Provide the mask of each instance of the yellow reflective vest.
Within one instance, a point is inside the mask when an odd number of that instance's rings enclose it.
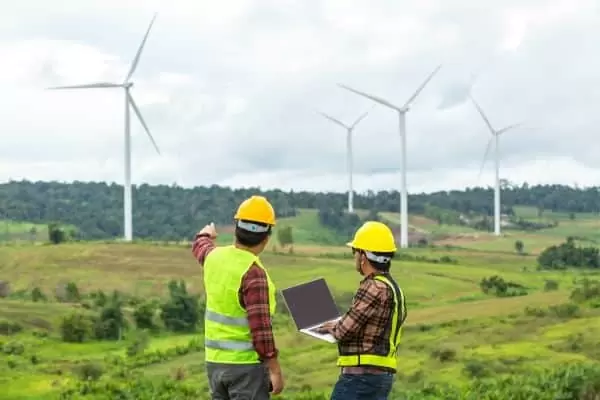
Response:
[[[373,349],[372,352],[355,354],[341,354],[338,358],[337,365],[341,367],[358,366],[371,366],[387,368],[391,369],[395,371],[397,367],[397,352],[400,342],[403,324],[407,315],[405,299],[403,292],[394,280],[388,275],[377,275],[373,277],[389,286],[393,293],[394,301],[394,310],[392,314],[390,322],[391,326],[389,338],[387,338],[389,344],[386,348],[387,354],[377,353],[377,349]]]
[[[267,277],[270,312],[273,317],[276,305],[275,287],[263,265],[257,256],[247,251],[239,249],[233,246],[221,246],[211,251],[206,258],[204,265],[204,284],[206,296],[205,331],[205,358],[207,362],[231,364],[254,364],[260,362],[258,355],[254,349],[245,309],[239,304],[239,291],[243,277],[254,262],[265,271]]]

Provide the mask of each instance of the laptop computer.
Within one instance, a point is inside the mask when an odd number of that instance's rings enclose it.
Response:
[[[282,295],[289,311],[299,332],[331,343],[336,343],[336,339],[331,334],[318,332],[318,328],[323,324],[330,321],[338,321],[341,317],[332,295],[326,283],[325,279],[320,278],[315,280],[287,288],[282,290]]]

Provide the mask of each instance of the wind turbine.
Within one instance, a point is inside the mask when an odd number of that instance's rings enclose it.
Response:
[[[131,175],[131,136],[130,107],[132,108],[159,155],[160,151],[130,92],[134,84],[131,80],[131,78],[137,67],[142,52],[157,15],[154,14],[135,56],[125,80],[121,83],[103,82],[69,86],[60,86],[47,88],[50,90],[75,89],[121,88],[124,89],[125,104],[124,131],[124,140],[125,144],[124,155],[124,241],[131,241],[133,237],[132,216],[132,198]]]
[[[343,123],[337,119],[326,114],[322,112],[318,111],[318,113],[327,119],[336,124],[346,129],[347,133],[346,141],[347,151],[347,158],[348,186],[348,213],[354,213],[353,200],[353,170],[352,147],[352,135],[353,131],[357,124],[365,118],[368,114],[368,112],[364,113],[355,120],[351,125],[347,125]]]
[[[479,177],[481,174],[486,160],[492,144],[492,140],[494,140],[495,149],[495,177],[494,200],[494,233],[497,237],[501,235],[500,218],[501,211],[500,204],[500,187],[499,164],[500,155],[499,150],[499,139],[500,135],[509,130],[523,125],[521,123],[509,125],[499,130],[494,129],[480,106],[475,100],[471,94],[468,94],[478,112],[484,121],[489,130],[492,135],[488,141],[479,173]]]
[[[338,86],[359,95],[367,98],[375,102],[397,111],[399,120],[399,132],[401,140],[401,155],[402,159],[401,166],[401,180],[400,201],[401,247],[408,248],[408,229],[407,184],[406,169],[407,165],[406,148],[406,114],[409,110],[412,103],[442,66],[439,64],[421,85],[405,103],[403,106],[399,107],[386,100],[357,90],[342,84],[338,84]]]

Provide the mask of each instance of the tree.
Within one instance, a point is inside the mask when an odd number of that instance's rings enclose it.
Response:
[[[62,340],[66,342],[80,343],[89,338],[92,326],[92,321],[85,315],[78,313],[74,313],[63,318],[61,322],[60,329]]]
[[[582,268],[591,268],[595,269],[600,268],[600,252],[598,248],[577,246],[573,238],[569,237],[566,241],[559,245],[552,245],[540,253],[537,260],[539,269],[566,269],[567,267]]]
[[[293,236],[292,227],[290,226],[285,226],[287,227],[280,228],[277,235],[278,237],[279,244],[283,247],[290,245],[290,246],[293,245]]]
[[[146,302],[139,305],[134,311],[133,315],[136,326],[139,329],[147,329],[152,331],[156,330],[157,326],[154,322],[156,307],[153,302]]]
[[[524,247],[524,243],[520,240],[516,240],[514,245],[515,247],[516,252],[520,254],[523,254]]]
[[[161,240],[185,239],[200,226],[212,221],[218,224],[231,224],[231,212],[246,198],[254,194],[264,194],[272,203],[279,218],[295,215],[301,209],[318,209],[321,223],[344,236],[351,235],[361,222],[357,215],[344,212],[347,199],[344,193],[285,192],[281,190],[237,189],[216,186],[188,188],[166,185],[137,185],[133,208],[135,214],[134,237]],[[0,184],[1,219],[49,225],[49,242],[57,244],[72,238],[99,239],[115,238],[122,235],[122,187],[115,184],[73,182],[75,183],[13,181]],[[488,229],[493,213],[493,189],[477,187],[460,191],[456,190],[409,195],[408,210],[410,214],[431,215],[431,219],[443,224],[467,223],[464,220],[481,221],[475,229]],[[598,188],[576,188],[560,185],[524,185],[507,185],[502,193],[502,213],[512,217],[514,206],[526,206],[537,209],[540,217],[544,214],[544,210],[568,213],[600,213],[600,198]],[[400,196],[397,191],[355,193],[355,209],[379,213],[397,212]],[[528,225],[529,229],[538,229],[539,225]],[[547,223],[538,219],[535,224]],[[48,221],[58,221],[52,225]]]
[[[53,244],[58,244],[62,243],[66,240],[66,236],[64,231],[60,226],[59,224],[55,223],[50,223],[52,224],[48,224],[48,235],[49,241]]]
[[[100,314],[95,324],[95,335],[97,339],[116,340],[121,340],[124,329],[128,326],[122,308],[123,302],[118,293],[115,291],[110,299],[105,306],[101,309]]]
[[[197,295],[188,294],[186,283],[182,280],[178,282],[173,280],[168,284],[169,292],[169,299],[161,305],[161,318],[166,329],[176,332],[195,332],[204,310],[200,303]]]

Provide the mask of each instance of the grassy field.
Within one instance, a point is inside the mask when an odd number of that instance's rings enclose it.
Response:
[[[546,212],[539,216],[534,208],[516,207],[517,215],[530,220],[559,221],[558,227],[533,232],[505,231],[501,237],[459,226],[444,226],[422,216],[410,216],[411,230],[444,237],[432,247],[413,248],[400,252],[401,260],[394,262],[393,273],[403,288],[408,299],[409,314],[399,357],[398,387],[412,387],[431,382],[445,382],[461,386],[480,378],[522,373],[577,360],[600,361],[600,307],[568,305],[571,292],[585,278],[600,279],[596,273],[570,270],[554,272],[536,270],[536,257],[545,247],[562,242],[568,235],[587,245],[600,241],[600,217],[590,214],[574,215]],[[18,324],[23,330],[12,335],[0,336],[0,399],[52,399],[64,388],[76,381],[78,368],[89,363],[100,365],[108,375],[136,373],[148,377],[182,381],[205,388],[204,365],[200,334],[190,335],[154,334],[143,357],[155,357],[154,361],[142,363],[126,356],[126,348],[138,334],[132,329],[121,342],[93,342],[70,344],[60,341],[59,326],[62,319],[73,312],[95,313],[78,305],[55,301],[56,289],[74,281],[84,295],[97,290],[109,292],[116,290],[141,299],[160,299],[166,295],[168,281],[184,278],[190,290],[202,294],[202,271],[191,255],[189,246],[184,244],[144,243],[127,244],[111,242],[66,243],[56,246],[34,243],[23,238],[34,225],[11,223],[4,226],[22,239],[0,247],[0,281],[9,282],[12,294],[0,301],[0,325]],[[319,277],[326,277],[342,309],[348,304],[361,278],[356,274],[348,249],[338,245],[349,239],[321,226],[316,210],[301,210],[296,217],[278,220],[278,228],[292,225],[295,243],[292,251],[276,244],[276,234],[262,258],[277,286],[281,288]],[[276,320],[276,335],[289,392],[310,389],[327,393],[337,378],[335,347],[298,334],[287,316],[279,315]],[[481,279],[495,275],[525,287],[527,295],[503,298],[483,293],[480,287]],[[219,226],[219,244],[232,242],[232,227]],[[49,302],[31,302],[30,292],[36,287],[48,296]],[[392,225],[399,219],[398,214],[382,213],[381,218]],[[124,365],[113,366],[111,357],[122,356],[126,361]],[[524,255],[515,251],[516,240],[524,242]],[[19,355],[11,351],[16,342],[24,347]],[[44,227],[35,228],[45,234]],[[554,284],[548,291],[548,281]]]
[[[47,226],[43,225],[29,223],[4,220],[0,220],[0,242],[9,241],[46,241],[48,236],[47,233]]]
[[[563,310],[571,291],[582,276],[582,272],[536,272],[534,255],[518,255],[508,247],[505,252],[463,248],[459,249],[427,248],[406,251],[416,260],[395,262],[392,273],[405,290],[410,309],[399,358],[398,386],[407,387],[431,381],[465,385],[473,379],[507,373],[519,373],[545,366],[580,360],[600,360],[600,310],[583,306],[578,310]],[[172,279],[184,279],[192,290],[202,293],[202,273],[187,247],[144,244],[75,243],[56,246],[42,245],[0,246],[0,278],[10,283],[13,295],[0,301],[0,320],[19,324],[26,329],[17,334],[0,338],[0,399],[39,399],[54,398],[61,388],[77,379],[74,372],[83,364],[91,362],[110,368],[110,356],[123,356],[134,332],[121,342],[89,342],[78,345],[60,342],[58,327],[62,318],[80,306],[52,301],[53,294],[58,284],[74,281],[83,293],[99,289],[107,291],[117,290],[147,299],[165,295],[167,282]],[[356,274],[346,249],[329,246],[297,246],[294,254],[277,254],[269,251],[262,257],[277,286],[281,288],[321,276],[327,279],[341,305],[348,303],[361,278]],[[337,376],[335,347],[296,333],[289,319],[281,317],[277,319],[276,336],[289,391],[308,389],[329,391]],[[205,386],[203,354],[200,348],[187,353],[166,358],[148,365],[127,367],[148,377],[177,379]],[[479,284],[482,278],[497,275],[528,288],[528,295],[502,298],[482,293]],[[200,339],[201,335],[170,335],[162,333],[154,336],[145,352],[167,351]],[[50,303],[33,303],[23,294],[37,286],[50,297]],[[308,239],[314,216],[306,215],[304,228],[298,230],[298,237]],[[25,346],[22,354],[4,354],[15,342]],[[556,290],[544,291],[549,279],[558,284]],[[445,256],[455,263],[444,264],[439,261]]]

